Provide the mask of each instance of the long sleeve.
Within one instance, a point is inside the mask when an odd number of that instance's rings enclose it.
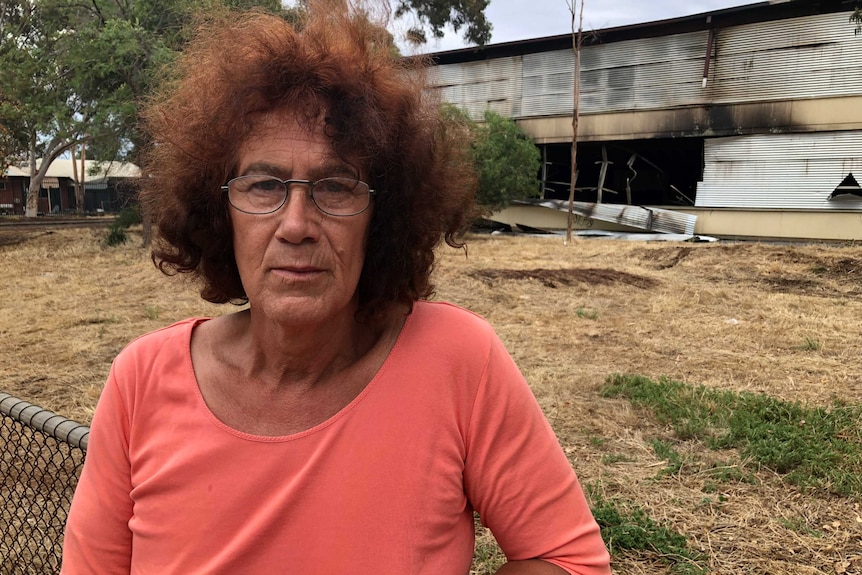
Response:
[[[87,456],[80,480],[74,496],[66,527],[61,575],[94,574],[130,574],[132,534],[127,526],[132,513],[129,449],[129,422],[126,408],[121,397],[112,368],[92,421]]]
[[[465,473],[465,484],[469,498],[486,526],[490,528],[509,560],[540,558],[553,563],[573,574],[594,575],[610,573],[608,553],[574,472],[525,380],[500,342],[494,337],[483,379],[478,389],[468,432],[468,454]]]

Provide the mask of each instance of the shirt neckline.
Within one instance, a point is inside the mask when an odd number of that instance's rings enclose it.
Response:
[[[190,318],[184,338],[184,353],[183,361],[198,408],[202,410],[209,422],[222,431],[239,439],[261,443],[278,443],[299,440],[318,433],[328,428],[343,419],[356,407],[376,388],[394,357],[398,355],[411,328],[414,316],[419,312],[421,302],[415,302],[412,311],[405,319],[394,345],[377,371],[366,386],[359,392],[355,398],[333,415],[325,420],[305,430],[291,434],[278,436],[268,436],[252,434],[238,430],[226,424],[216,417],[204,400],[194,369],[191,352],[191,340],[194,329],[199,325],[212,319],[211,317]]]

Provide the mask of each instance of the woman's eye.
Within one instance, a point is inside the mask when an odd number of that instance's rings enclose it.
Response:
[[[250,188],[250,191],[264,192],[268,192],[279,191],[283,190],[283,185],[281,182],[274,179],[267,179],[254,182]]]
[[[325,179],[318,181],[315,185],[315,190],[323,193],[332,194],[345,194],[350,192],[355,185],[346,180]]]

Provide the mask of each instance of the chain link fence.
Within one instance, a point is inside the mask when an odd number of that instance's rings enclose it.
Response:
[[[56,574],[59,570],[62,552],[62,535],[68,511],[86,453],[89,428],[59,415],[4,393],[0,393],[0,575]]]

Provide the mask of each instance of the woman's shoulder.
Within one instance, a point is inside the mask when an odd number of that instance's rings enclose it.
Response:
[[[173,353],[188,353],[191,333],[195,326],[210,318],[195,317],[182,320],[139,336],[130,341],[118,355],[116,360],[122,360],[128,357],[151,357],[167,351]]]
[[[465,330],[471,334],[482,333],[493,333],[493,329],[485,318],[472,311],[445,301],[423,301],[415,302],[413,313],[418,323],[422,323],[425,328],[438,328],[446,331]]]
[[[439,301],[419,301],[414,306],[412,316],[409,320],[410,335],[419,339],[425,345],[435,342],[448,348],[469,348],[473,349],[487,347],[497,340],[496,332],[489,322],[476,313],[451,303]]]

